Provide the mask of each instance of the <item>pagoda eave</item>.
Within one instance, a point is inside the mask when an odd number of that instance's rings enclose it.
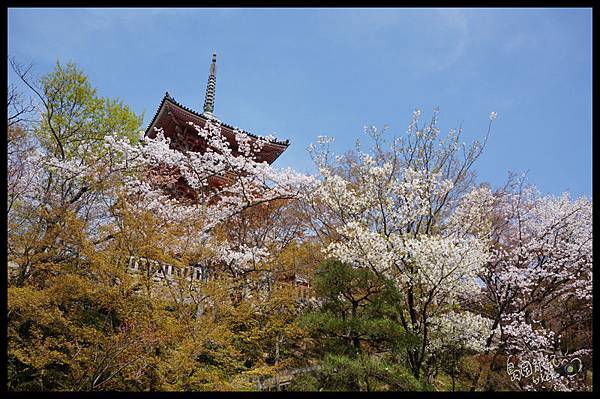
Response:
[[[152,138],[156,137],[156,128],[162,129],[165,137],[169,137],[174,144],[176,142],[183,143],[192,151],[202,152],[206,149],[206,145],[203,140],[199,137],[194,127],[189,124],[191,123],[202,128],[210,119],[178,103],[167,93],[166,93],[153,119],[143,136]],[[288,141],[267,140],[261,149],[255,155],[256,162],[263,162],[272,163],[286,150],[289,145]],[[251,141],[254,142],[260,138],[255,135],[241,130],[221,122],[221,133],[225,136],[235,153],[237,149],[236,130],[249,136]]]

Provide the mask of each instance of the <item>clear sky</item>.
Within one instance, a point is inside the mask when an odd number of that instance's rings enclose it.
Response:
[[[467,141],[485,136],[491,110],[499,113],[486,149],[477,165],[480,181],[488,181],[495,188],[505,182],[509,170],[528,173],[529,181],[546,193],[570,192],[574,196],[591,196],[592,153],[591,148],[592,85],[592,9],[292,9],[91,9],[53,9],[13,8],[8,11],[8,52],[24,64],[33,63],[37,76],[51,71],[56,61],[78,63],[102,96],[121,98],[137,112],[145,114],[144,127],[149,123],[166,91],[187,107],[202,111],[211,53],[218,52],[215,115],[225,122],[259,135],[273,134],[292,143],[275,164],[312,172],[312,165],[305,148],[320,135],[335,136],[334,150],[341,153],[352,147],[357,138],[364,139],[364,125],[389,126],[391,133],[404,133],[415,108],[422,109],[424,118],[430,117],[432,108],[439,106],[442,133],[462,123]],[[16,81],[9,69],[9,82]]]

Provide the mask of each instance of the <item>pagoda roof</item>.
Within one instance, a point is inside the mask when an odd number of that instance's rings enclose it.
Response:
[[[178,102],[167,92],[166,92],[153,118],[145,132],[144,137],[148,135],[152,130],[156,123],[160,113],[166,103],[172,104],[174,106],[184,110],[205,122],[209,120],[214,120],[219,122],[221,126],[226,128],[232,131],[236,130],[256,139],[261,139],[266,140],[269,144],[273,144],[287,148],[289,145],[289,140],[284,140],[270,139],[265,138],[228,124],[221,121],[216,118],[208,118],[202,114],[195,111],[185,106]]]

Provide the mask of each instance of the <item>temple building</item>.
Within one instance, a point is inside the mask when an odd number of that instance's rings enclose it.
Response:
[[[207,144],[204,138],[200,136],[190,122],[202,128],[209,121],[218,121],[221,127],[221,134],[224,135],[230,146],[234,155],[238,155],[235,131],[247,134],[252,144],[260,137],[256,135],[219,121],[214,115],[215,92],[216,86],[216,54],[213,54],[210,68],[202,114],[177,102],[167,92],[163,98],[151,122],[145,132],[144,137],[155,138],[157,134],[157,129],[162,129],[165,138],[170,138],[170,148],[182,151],[190,151],[203,153],[207,148]],[[154,260],[132,256],[128,263],[128,269],[133,273],[145,275],[156,282],[161,282],[168,287],[174,282],[177,277],[181,277],[193,284],[206,281],[213,272],[211,267],[197,263],[184,268],[163,264]],[[171,194],[175,199],[197,201],[197,193],[189,187],[184,179],[177,170],[159,167],[147,172],[147,177],[151,182],[153,175],[167,175],[176,177],[176,182],[167,186],[160,182],[163,190]],[[289,147],[289,141],[269,140],[261,138],[268,141],[253,154],[256,161],[271,164]],[[307,298],[307,291],[310,286],[309,281],[303,277],[292,273],[283,279],[298,287],[298,293],[301,298]],[[216,189],[227,184],[228,176],[211,176],[208,181],[208,189]],[[265,275],[263,279],[269,283],[273,277]]]
[[[190,122],[203,128],[208,120],[217,120],[213,114],[214,109],[216,82],[216,54],[213,53],[209,74],[204,104],[202,113],[197,112],[177,102],[167,92],[163,98],[150,124],[144,133],[144,137],[156,138],[156,128],[163,129],[164,136],[171,139],[171,148],[187,151],[202,152],[206,150],[207,145],[203,138],[199,137],[194,127],[190,126]],[[255,155],[257,161],[271,164],[289,147],[289,141],[269,140]],[[253,142],[260,137],[220,121],[221,133],[225,136],[231,147],[234,155],[236,155],[237,147],[234,130],[247,134]],[[209,187],[219,187],[226,183],[226,177],[213,177],[209,182]],[[191,195],[191,193],[183,187],[183,180],[181,179],[178,190],[180,195]]]

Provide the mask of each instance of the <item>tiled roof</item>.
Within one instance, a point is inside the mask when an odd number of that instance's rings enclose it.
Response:
[[[196,116],[205,120],[209,120],[205,116],[181,104],[176,101],[166,92],[153,118],[145,132],[144,136],[146,136],[155,122],[165,102],[168,101],[172,104]],[[232,130],[237,130],[250,136],[256,138],[260,138],[265,139],[265,138],[251,133],[222,122],[219,123],[223,126]],[[267,140],[271,143],[287,147],[289,146],[289,140],[281,140],[283,141],[275,139],[271,140]]]

